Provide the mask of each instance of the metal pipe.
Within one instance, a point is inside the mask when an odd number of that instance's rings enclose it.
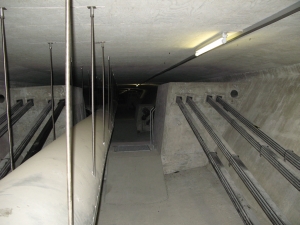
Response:
[[[216,101],[222,105],[226,111],[228,111],[233,115],[247,127],[254,133],[263,140],[282,156],[284,157],[284,159],[288,161],[299,170],[300,168],[300,157],[292,151],[284,148],[266,134],[255,126],[255,125],[248,120],[221,98],[221,96],[217,96]]]
[[[198,57],[194,56],[196,55],[192,55],[183,60],[177,63],[162,71],[154,75],[142,82],[139,84],[143,84],[146,83],[151,80],[167,72],[180,66],[181,65],[186,63]]]
[[[53,125],[52,122],[52,118],[49,118],[49,119],[38,136],[30,149],[22,161],[22,164],[34,155],[41,150],[47,139],[51,131]],[[65,105],[65,101],[64,99],[59,101],[54,113],[54,123],[57,120]]]
[[[259,224],[256,217],[249,206],[248,202],[243,197],[239,189],[235,185],[230,175],[223,165],[216,152],[212,152],[208,147],[200,135],[199,128],[196,123],[191,114],[183,103],[181,97],[176,97],[176,101],[178,105],[186,119],[195,135],[203,149],[207,157],[215,171],[233,204],[240,216],[244,223],[244,224],[249,225]]]
[[[154,108],[153,106],[150,110],[150,145],[152,148],[152,131],[151,133],[152,129],[152,111]]]
[[[111,84],[111,104],[110,102],[111,108],[111,116],[110,118],[111,128],[113,131],[114,119],[114,102],[115,88],[114,75],[112,69],[111,71],[111,78],[110,76]]]
[[[156,109],[155,106],[152,112],[152,145],[154,145],[154,113]]]
[[[11,122],[10,103],[9,83],[8,66],[7,57],[6,40],[5,31],[4,18],[5,20],[4,14],[4,10],[6,10],[6,8],[2,7],[0,8],[1,26],[2,45],[3,61],[4,76],[5,82],[5,86],[6,106],[6,112],[7,120],[8,134],[9,150],[11,165],[11,171],[14,170],[13,155],[13,142],[11,126]]]
[[[298,174],[297,174],[289,168],[283,160],[278,157],[275,153],[271,151],[268,147],[261,144],[243,128],[223,110],[213,101],[211,96],[207,96],[207,101],[223,118],[227,120],[227,122],[231,124],[233,128],[234,128],[253,146],[259,153],[262,156],[273,166],[299,191],[300,191],[300,178]]]
[[[154,126],[153,122],[153,118],[154,120],[153,114],[155,110],[155,107],[153,107],[152,109],[151,107],[150,114],[150,144],[152,148],[153,146],[153,124]]]
[[[94,97],[95,91],[95,83],[94,85],[95,79],[95,49],[94,30],[94,9],[97,7],[93,6],[89,6],[86,8],[90,9],[91,27],[91,102],[92,122],[92,154],[93,168],[92,173],[95,177],[96,166],[95,147],[95,95]]]
[[[38,118],[35,123],[21,143],[14,152],[14,162],[16,162],[21,155],[28,144],[40,126],[44,120],[51,109],[51,101],[49,101],[49,102],[46,106],[41,112],[38,117]],[[9,171],[10,165],[10,161],[9,161],[1,168],[0,173],[0,179],[1,179],[6,176],[6,175]]]
[[[113,103],[114,107],[113,114],[113,124],[114,126],[115,117],[117,109],[118,102],[117,99],[118,95],[117,94],[117,84],[116,82],[114,73],[112,73],[113,83],[115,89],[113,93]]]
[[[53,134],[53,140],[57,139],[56,138],[55,126],[54,115],[54,101],[53,84],[53,69],[52,52],[52,44],[54,43],[50,42],[47,44],[49,44],[50,58],[50,69],[51,85],[51,97],[52,113],[52,118]]]
[[[108,129],[110,132],[110,117],[111,119],[110,112],[111,114],[110,105],[110,88],[111,88],[110,86],[111,82],[110,84],[111,69],[110,62],[110,58],[108,55],[108,86],[107,95],[108,95],[107,97],[108,101],[107,99],[108,103],[107,101],[108,107],[107,106],[108,110]]]
[[[30,109],[34,104],[32,99],[30,99],[25,105],[12,116],[10,122],[11,122],[10,126],[12,126]],[[8,123],[4,125],[0,130],[0,137],[2,137],[8,130],[9,132],[9,128]]]
[[[82,83],[81,81],[82,85],[81,83],[82,90],[82,94],[83,92],[84,85],[83,72],[83,67],[81,65],[81,71]]]
[[[90,75],[90,71],[88,69],[88,75],[87,73],[88,79],[88,87],[89,99],[89,103],[88,101],[90,112],[91,110],[91,81],[90,77],[91,79]]]
[[[11,117],[17,110],[18,112],[19,108],[23,106],[23,100],[17,100],[17,103],[11,107],[10,114],[11,112]],[[5,111],[2,115],[1,113],[0,120],[0,125],[6,121],[7,117],[7,113]]]
[[[105,145],[105,67],[104,50],[104,42],[101,43],[102,53],[102,90],[103,106],[103,145]]]
[[[280,211],[276,205],[271,199],[269,195],[266,192],[259,184],[252,174],[244,164],[239,157],[231,148],[228,144],[223,138],[216,130],[210,122],[199,108],[193,101],[191,97],[187,97],[187,102],[190,107],[196,115],[204,127],[217,145],[238,175],[260,206],[267,216],[271,222],[275,225],[286,225],[291,223],[287,219]]]
[[[68,213],[68,225],[74,225],[74,215],[73,194],[73,176],[72,169],[73,171],[72,156],[72,152],[73,148],[72,141],[73,140],[72,125],[73,116],[72,113],[72,88],[71,84],[72,80],[72,60],[73,62],[72,53],[72,44],[73,42],[72,37],[73,33],[72,28],[72,0],[65,0],[65,31],[66,35],[65,36],[66,40],[65,51],[66,51],[65,58],[65,75],[66,97],[66,144],[67,150],[66,154],[67,162],[66,161],[67,166],[66,171],[67,169],[67,191]]]

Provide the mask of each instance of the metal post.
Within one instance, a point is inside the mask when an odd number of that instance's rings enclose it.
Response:
[[[95,77],[95,49],[94,30],[94,9],[97,7],[93,6],[89,6],[86,8],[90,9],[91,25],[91,102],[92,122],[92,151],[93,169],[92,173],[95,177],[96,170],[96,166],[95,147],[95,105],[94,98],[95,87],[94,83]]]
[[[5,28],[4,23],[4,18],[5,20],[4,14],[4,10],[6,10],[6,8],[2,7],[0,8],[1,26],[2,43],[3,59],[4,76],[5,82],[5,87],[6,105],[6,109],[7,123],[8,129],[9,149],[9,153],[11,165],[11,171],[14,170],[13,150],[13,146],[12,133],[11,127],[10,98],[9,88],[8,73],[7,53],[6,44]]]
[[[82,89],[82,94],[83,92],[84,85],[83,74],[83,67],[81,65],[81,69],[82,81],[82,85],[81,83]]]
[[[114,109],[114,101],[113,103],[114,97],[114,93],[115,89],[114,82],[114,76],[112,68],[111,71],[110,77],[111,85],[111,98],[110,102],[111,110],[110,122],[109,120],[110,124],[111,130],[113,130],[113,125]]]
[[[151,109],[150,114],[150,131],[151,143],[151,147],[154,148],[154,128],[153,130],[154,126],[154,116],[153,116],[156,109],[155,106]]]
[[[102,51],[102,86],[103,108],[103,145],[105,145],[105,67],[104,50],[104,42],[101,43]]]
[[[154,108],[153,106],[150,111],[150,146],[152,149],[152,142],[153,144],[152,139],[152,112]]]
[[[110,58],[108,55],[108,89],[107,93],[108,97],[107,96],[108,102],[107,101],[108,107],[108,129],[110,132],[110,116],[111,118],[110,112],[111,114],[110,105],[110,87],[111,89],[110,84],[111,84],[110,81],[111,71],[110,62]]]
[[[72,7],[72,0],[65,0],[65,21],[66,43],[65,68],[65,75],[66,97],[66,134],[67,156],[67,189],[68,211],[68,225],[74,225],[74,215],[73,208],[74,210],[73,201],[73,176],[72,171],[73,167],[72,162],[72,89],[71,85],[72,65]]]
[[[90,77],[90,72],[88,69],[88,75],[87,73],[88,81],[88,86],[89,100],[88,104],[90,108],[91,111],[91,80],[89,79]]]
[[[114,88],[114,92],[112,94],[112,99],[113,113],[112,124],[114,128],[114,123],[116,111],[117,106],[116,108],[114,105],[114,101],[116,94],[117,85],[115,79],[115,75],[112,70],[112,79],[114,83],[113,82]]]
[[[55,126],[54,115],[54,102],[53,85],[53,69],[52,52],[52,44],[54,43],[50,42],[47,44],[49,44],[50,58],[50,69],[51,85],[51,97],[52,113],[52,119],[53,135],[53,140],[57,139],[56,138]]]

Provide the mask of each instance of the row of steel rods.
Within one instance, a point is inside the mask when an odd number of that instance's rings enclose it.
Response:
[[[261,144],[243,128],[223,110],[214,102],[211,96],[207,96],[207,102],[225,119],[255,148],[259,153],[285,177],[299,192],[300,190],[300,178],[298,174],[297,174],[292,170],[288,166],[284,160],[280,158],[266,146],[264,146]]]
[[[7,56],[6,41],[5,28],[4,21],[5,17],[4,14],[4,10],[6,10],[6,8],[2,7],[0,8],[1,26],[2,46],[3,60],[4,76],[5,84],[5,88],[6,108],[6,112],[7,124],[8,132],[9,150],[10,162],[11,167],[11,171],[14,170],[13,150],[13,143],[11,126],[11,122],[10,101],[9,86],[8,67]]]
[[[49,102],[39,115],[37,120],[33,127],[32,127],[28,133],[17,148],[14,153],[14,162],[16,162],[21,155],[28,144],[40,126],[44,120],[51,109],[51,101],[49,101]],[[1,179],[6,176],[6,174],[9,172],[10,162],[9,160],[3,167],[0,171],[0,179]]]
[[[264,141],[282,156],[294,166],[298,169],[300,169],[300,157],[292,151],[284,148],[266,134],[255,126],[255,125],[248,120],[244,117],[236,110],[232,107],[219,96],[217,96],[216,101],[222,105],[226,111],[228,111],[233,115],[247,127],[254,133]]]
[[[17,111],[23,106],[23,100],[17,100],[17,103],[11,107],[11,111],[10,109],[11,115],[12,115]],[[5,111],[0,117],[0,125],[6,121],[7,117],[7,115]]]
[[[4,74],[5,84],[6,110],[6,114],[1,117],[1,123],[5,122],[5,115],[7,123],[3,128],[2,133],[8,132],[9,152],[11,172],[15,168],[14,163],[16,160],[14,156],[13,149],[12,126],[15,122],[23,116],[33,105],[33,100],[29,100],[23,107],[23,101],[18,101],[10,110],[10,97],[8,67],[6,40],[4,20],[5,19],[4,12],[7,8],[2,7],[0,8],[1,26],[2,45],[3,61]],[[50,67],[51,85],[52,111],[53,133],[53,139],[57,138],[56,137],[55,132],[55,124],[53,115],[54,111],[53,87],[53,74],[52,51],[52,42],[49,42],[50,58]],[[22,108],[19,110],[20,106]],[[12,118],[12,113],[14,115]],[[15,114],[13,113],[18,112]]]
[[[71,84],[72,70],[72,47],[73,43],[72,36],[72,0],[66,0],[65,3],[65,47],[66,54],[65,55],[65,76],[66,98],[66,145],[67,149],[66,153],[67,157],[67,189],[68,211],[68,225],[74,225],[73,187],[73,176],[72,171],[73,167],[72,162],[72,122],[73,118],[72,105],[72,88]],[[22,102],[19,102],[10,109],[9,81],[8,76],[6,41],[4,21],[4,13],[5,7],[0,7],[1,25],[2,46],[5,86],[6,108],[6,115],[9,145],[10,169],[14,170],[13,144],[11,125],[12,127],[11,114],[13,113],[22,106]],[[93,169],[92,174],[96,176],[95,138],[95,91],[95,85],[94,81],[95,77],[95,51],[94,28],[94,12],[95,6],[91,6],[90,8],[91,26],[91,51],[92,58],[91,79],[91,99],[92,123],[92,139]],[[50,60],[51,96],[52,119],[53,129],[53,138],[55,141],[56,137],[54,115],[54,102],[53,79],[52,42],[49,42]],[[103,112],[103,143],[105,146],[105,76],[104,43],[102,41],[102,53],[103,61],[102,68]],[[111,119],[111,109],[113,109],[113,90],[110,86],[112,82],[112,72],[110,66],[110,59],[108,59],[109,63],[108,88],[108,107],[109,119]],[[22,108],[26,109],[33,103],[29,102]],[[45,114],[44,112],[39,121],[40,124]],[[6,116],[1,114],[1,121],[4,121],[3,117]],[[38,124],[31,129],[37,130]],[[26,138],[26,144],[30,138]],[[83,77],[83,70],[81,66],[82,75]],[[46,109],[49,110],[49,105]]]
[[[215,171],[228,195],[244,223],[244,224],[249,225],[259,224],[256,217],[249,206],[248,202],[243,197],[239,189],[235,185],[231,177],[219,158],[216,152],[212,152],[208,147],[201,136],[199,130],[199,128],[196,123],[191,114],[183,103],[181,97],[177,97],[176,100],[177,103],[182,112],[191,128],[203,149],[207,157]]]
[[[2,137],[8,130],[9,132],[9,127],[11,128],[24,114],[25,116],[25,114],[34,104],[32,99],[29,99],[26,104],[19,109],[12,117],[10,114],[10,127],[7,122],[0,130],[0,137]]]
[[[187,97],[187,103],[198,118],[199,120],[210,135],[219,148],[231,165],[245,185],[256,200],[271,222],[275,225],[286,225],[290,223],[282,214],[276,205],[271,199],[270,197],[265,191],[259,184],[252,174],[244,164],[239,157],[231,148],[223,138],[216,130],[211,123],[202,112],[199,108],[193,101],[191,97]]]

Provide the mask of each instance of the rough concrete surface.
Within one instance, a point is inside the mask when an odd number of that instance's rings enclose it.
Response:
[[[300,193],[271,165],[238,133],[205,101],[207,95],[212,95],[214,99],[216,95],[220,95],[243,115],[280,144],[287,149],[293,150],[296,154],[300,155],[300,141],[299,137],[300,131],[300,119],[299,115],[300,107],[299,101],[300,91],[300,64],[297,65],[261,71],[256,73],[249,73],[229,78],[230,82],[188,83],[170,83],[168,90],[164,124],[159,126],[163,128],[163,132],[162,144],[160,149],[165,173],[170,173],[175,171],[190,168],[194,168],[195,164],[189,164],[190,160],[188,156],[203,151],[197,146],[198,142],[184,118],[175,101],[177,95],[182,96],[185,103],[186,96],[192,96],[195,102],[214,125],[233,149],[277,205],[282,212],[292,224],[298,224],[300,220],[299,208],[300,202]],[[201,124],[201,135],[208,141],[207,144],[213,151],[215,148],[224,165],[226,166],[237,185],[243,192],[250,205],[256,209],[264,218],[264,214],[248,190],[235,173],[208,134]],[[230,94],[232,90],[238,90],[238,96],[232,98]],[[178,153],[186,155],[177,161]],[[292,170],[298,173],[300,172],[291,166]],[[156,140],[162,138],[159,136],[155,136]],[[158,90],[165,88],[163,84]],[[198,166],[201,161],[198,159]],[[158,127],[156,123],[154,129]]]
[[[72,23],[74,27],[73,48],[73,82],[81,83],[81,66],[83,66],[85,83],[88,83],[88,71],[90,67],[90,18],[87,6],[92,5],[98,6],[95,12],[95,33],[96,41],[105,41],[105,55],[111,57],[113,65],[115,77],[118,83],[129,84],[137,84],[194,54],[197,48],[215,38],[220,38],[222,33],[228,31],[240,31],[299,1],[297,0],[240,1],[234,0],[228,0],[222,4],[218,1],[192,0],[175,1],[171,0],[154,0],[150,1],[132,0],[114,1],[106,0],[99,1],[92,0],[74,0],[72,10],[74,17]],[[35,0],[1,0],[1,6],[6,7],[5,16],[5,23],[11,83],[15,85],[47,85],[50,81],[49,65],[50,66],[48,41],[53,42],[53,56],[54,78],[56,84],[64,84],[65,29],[64,2],[60,0],[39,1]],[[300,45],[299,40],[299,26],[300,14],[296,13],[288,17],[251,34],[195,59],[178,68],[158,77],[154,82],[185,81],[193,81],[209,77],[281,66],[299,62]],[[97,74],[101,74],[101,62],[100,45],[96,45],[96,64]],[[0,81],[3,80],[2,68],[0,63]]]
[[[160,225],[177,225],[190,224],[213,225],[223,224],[224,225],[242,225],[243,223],[232,204],[221,184],[215,176],[205,167],[202,167],[165,175],[165,183],[167,187],[168,195],[168,199],[160,202],[153,203],[141,202],[138,204],[122,204],[121,201],[114,204],[109,204],[103,201],[101,207],[98,220],[99,225]],[[152,198],[156,198],[155,193],[151,192]],[[109,170],[106,183],[109,183]],[[103,198],[105,198],[106,193],[104,189]],[[142,176],[135,179],[145,179]],[[165,185],[161,183],[157,185]],[[127,189],[126,191],[131,191]]]
[[[112,147],[108,157],[109,157],[107,164],[107,181],[105,185],[105,203],[116,204],[128,204],[151,203],[160,202],[167,199],[167,193],[164,179],[160,157],[157,151],[148,151],[126,152],[114,152]],[[113,142],[111,146],[114,146]]]

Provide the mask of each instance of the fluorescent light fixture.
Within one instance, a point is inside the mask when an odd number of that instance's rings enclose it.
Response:
[[[223,33],[222,38],[219,39],[211,43],[200,49],[195,52],[195,56],[197,57],[217,47],[226,43],[227,39],[227,34],[225,33]]]

